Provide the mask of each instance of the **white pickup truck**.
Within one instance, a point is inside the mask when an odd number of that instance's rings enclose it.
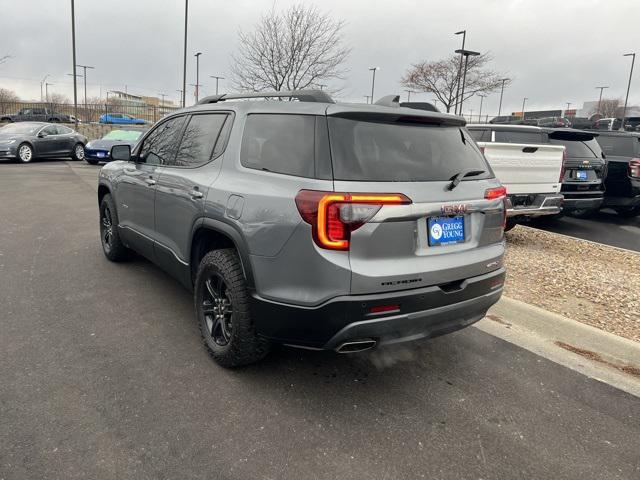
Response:
[[[563,165],[565,146],[550,145],[545,131],[538,127],[513,125],[472,124],[466,126],[481,149],[497,177],[507,189],[508,205],[507,231],[520,221],[534,217],[561,213],[563,196],[560,192],[563,173]]]

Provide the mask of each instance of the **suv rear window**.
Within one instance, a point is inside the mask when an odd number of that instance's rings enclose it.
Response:
[[[271,172],[298,176],[310,178],[314,178],[314,161],[316,117],[309,115],[265,114],[254,114],[248,116],[245,126],[241,149],[241,164],[246,167]]]
[[[469,134],[461,127],[414,123],[373,121],[336,117],[329,117],[328,121],[334,176],[335,180],[360,181],[390,181],[405,182],[428,181],[446,181],[461,171],[468,168],[484,170],[488,173],[473,178],[486,178],[491,176],[489,167]]]
[[[562,145],[566,147],[566,154],[568,157],[585,158],[589,158],[596,157],[601,158],[601,149],[595,138],[583,141],[563,139],[550,138],[550,143],[556,145]]]
[[[632,157],[636,156],[639,149],[639,139],[636,137],[616,136],[600,135],[597,140],[606,155]]]

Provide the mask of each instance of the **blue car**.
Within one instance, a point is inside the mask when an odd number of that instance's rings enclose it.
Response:
[[[136,130],[129,130],[120,129],[113,130],[107,134],[101,139],[93,140],[86,144],[85,149],[85,160],[90,164],[94,165],[100,162],[107,162],[111,161],[110,154],[111,148],[115,145],[128,144],[133,148],[146,129]]]
[[[100,116],[99,123],[108,124],[115,124],[138,125],[145,125],[150,123],[143,119],[136,118],[132,116],[126,114],[118,113],[107,113]]]

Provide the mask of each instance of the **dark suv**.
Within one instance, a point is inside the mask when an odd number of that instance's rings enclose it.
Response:
[[[208,97],[193,107],[173,113],[153,127],[131,151],[127,144],[111,147],[113,161],[102,168],[99,177],[100,230],[104,253],[111,261],[123,260],[131,248],[164,268],[194,292],[196,313],[204,343],[213,357],[224,366],[236,366],[256,361],[265,356],[272,341],[312,349],[332,349],[343,353],[359,351],[383,344],[436,336],[465,327],[481,319],[501,295],[504,279],[504,190],[458,117],[413,109],[375,105],[336,104],[324,91],[297,91]],[[248,97],[271,97],[298,101],[234,101]]]
[[[603,206],[615,209],[619,215],[631,217],[640,215],[640,133],[610,132],[599,132],[597,140],[603,151],[605,152],[608,164],[608,171],[605,183],[606,191]]]

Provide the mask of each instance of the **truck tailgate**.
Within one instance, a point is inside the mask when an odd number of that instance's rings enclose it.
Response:
[[[494,172],[496,176],[507,189],[507,194],[559,193],[561,186],[560,179],[563,162],[564,147],[553,145],[539,145],[487,142],[478,142]]]

